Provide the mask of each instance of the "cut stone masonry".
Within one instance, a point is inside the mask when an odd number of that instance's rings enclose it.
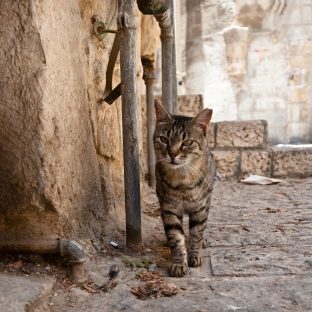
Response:
[[[240,178],[248,176],[252,174],[267,176],[282,177],[307,177],[312,176],[312,145],[279,145],[271,146],[268,140],[268,123],[264,120],[251,120],[249,121],[226,121],[211,123],[208,129],[208,145],[213,155],[217,168],[218,175],[224,178],[235,177]],[[181,115],[194,116],[200,112],[203,108],[203,99],[201,95],[185,95],[179,97],[178,109],[177,114]],[[144,119],[144,111],[143,109],[142,114]],[[157,101],[161,100],[157,97]]]
[[[253,174],[268,176],[282,177],[286,176],[291,177],[307,177],[312,176],[312,145],[282,145],[270,146],[267,139],[267,122],[258,120],[254,121],[229,121],[212,124],[210,128],[210,133],[216,140],[213,145],[210,141],[209,146],[216,162],[218,173],[223,177],[244,177]]]

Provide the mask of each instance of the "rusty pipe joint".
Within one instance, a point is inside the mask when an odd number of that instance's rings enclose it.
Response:
[[[168,36],[173,37],[172,30],[172,26],[173,24],[171,19],[169,7],[170,7],[170,0],[139,0],[137,1],[140,11],[144,14],[150,15],[154,15],[154,16],[158,22],[162,32],[161,37],[162,39],[162,36]]]
[[[156,77],[155,69],[153,63],[153,62],[146,58],[142,58],[141,61],[142,61],[143,69],[143,79],[146,85],[153,85],[154,82]]]
[[[173,38],[173,22],[171,17],[170,8],[169,9],[171,0],[137,0],[139,8],[143,14],[153,14],[159,24],[161,30],[162,54],[162,103],[169,112],[172,112],[172,73]]]
[[[61,257],[65,259],[67,263],[71,266],[72,272],[72,277],[75,282],[79,284],[83,283],[87,280],[84,263],[88,260],[84,252],[82,247],[76,241],[72,240],[61,239],[60,241],[59,248]]]
[[[150,15],[156,15],[161,14],[167,11],[169,7],[170,3],[170,1],[166,0],[138,0],[137,2],[139,9],[143,14]]]
[[[158,23],[161,30],[161,34],[160,38],[163,39],[167,38],[169,39],[173,38],[173,33],[172,28],[173,30],[172,24],[173,26],[172,21],[171,19],[169,10],[167,10],[167,11],[161,14],[154,15]]]
[[[12,242],[6,241],[0,241],[0,252],[11,253],[18,253],[51,254],[55,254],[59,255],[71,266],[72,272],[72,277],[75,282],[81,284],[87,280],[84,263],[86,262],[87,258],[82,248],[76,241],[56,238],[49,238],[51,239],[28,240],[17,240]]]

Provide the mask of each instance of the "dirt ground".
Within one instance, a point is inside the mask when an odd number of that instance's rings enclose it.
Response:
[[[42,276],[54,274],[56,281],[50,296],[38,311],[64,312],[71,311],[185,311],[204,312],[243,311],[312,311],[312,178],[305,179],[284,179],[281,184],[262,186],[247,185],[233,181],[216,182],[206,235],[207,241],[207,248],[203,250],[203,265],[199,268],[191,268],[185,278],[170,278],[167,273],[169,254],[159,214],[159,209],[155,195],[151,190],[143,199],[143,219],[144,251],[137,253],[127,251],[121,238],[118,250],[109,244],[110,237],[105,238],[105,242],[96,249],[87,247],[90,258],[87,267],[90,283],[84,287],[79,287],[70,282],[65,273],[57,273],[55,267],[57,263],[49,261],[37,266],[37,272],[28,273]],[[1,271],[10,268],[10,272],[23,271],[27,273],[27,259],[12,259],[2,264]],[[106,292],[98,288],[107,281],[110,268],[114,264],[119,266],[119,273],[111,288]],[[145,300],[138,299],[133,293],[142,298],[146,294]]]

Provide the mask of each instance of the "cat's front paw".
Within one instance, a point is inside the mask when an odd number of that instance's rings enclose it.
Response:
[[[188,259],[188,263],[190,267],[197,267],[201,265],[202,261],[201,257],[197,255],[198,256],[190,256]]]
[[[188,267],[186,263],[180,264],[172,263],[169,268],[169,272],[170,276],[175,277],[182,277],[186,275],[188,270]]]

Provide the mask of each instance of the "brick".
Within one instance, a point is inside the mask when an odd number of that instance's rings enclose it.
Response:
[[[289,147],[280,147],[276,146],[272,148],[273,156],[272,155],[273,169],[273,176],[305,177],[312,176],[312,145],[308,145],[305,147],[295,147],[297,146]]]
[[[216,151],[212,151],[213,157],[216,163],[217,171],[222,177],[230,177],[237,176],[239,168],[239,151],[218,151],[214,150]]]
[[[246,151],[242,151],[241,156],[241,176],[247,176],[251,174],[255,174],[259,175],[270,176],[271,174],[271,156],[269,151],[260,151],[248,150]]]
[[[255,120],[257,121],[239,121],[221,122],[217,123],[216,142],[216,146],[222,148],[226,147],[249,148],[262,148],[267,146],[267,125],[266,121]]]

